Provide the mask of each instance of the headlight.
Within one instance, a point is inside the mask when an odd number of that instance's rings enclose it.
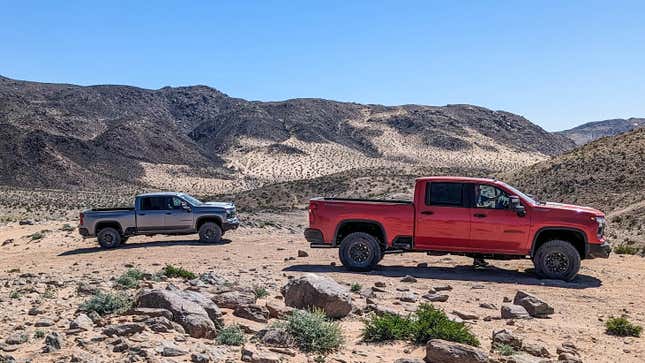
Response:
[[[595,220],[598,224],[597,235],[599,238],[603,236],[606,224],[606,220],[605,217],[595,217]]]
[[[234,209],[230,210],[228,210],[226,211],[226,215],[227,219],[232,219],[236,217],[236,210]]]

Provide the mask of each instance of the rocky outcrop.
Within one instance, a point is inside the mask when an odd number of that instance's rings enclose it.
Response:
[[[426,362],[439,363],[484,363],[488,362],[488,356],[486,352],[480,349],[468,345],[437,339],[431,339],[426,346],[426,354],[425,358]]]
[[[332,279],[327,277],[309,273],[301,277],[290,280],[281,290],[286,305],[299,309],[316,308],[322,309],[330,318],[341,318],[346,316],[351,312],[352,306],[350,293],[347,289]]]

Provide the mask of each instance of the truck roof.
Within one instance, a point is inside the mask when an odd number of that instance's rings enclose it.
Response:
[[[156,196],[177,196],[184,195],[184,193],[178,192],[153,192],[151,193],[145,193],[137,195],[136,197]]]
[[[470,177],[448,176],[431,176],[427,177],[416,178],[416,181],[443,181],[464,182],[496,182],[496,180],[491,178],[480,178]]]

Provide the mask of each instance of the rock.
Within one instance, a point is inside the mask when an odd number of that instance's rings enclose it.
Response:
[[[530,343],[524,342],[521,348],[522,351],[526,352],[531,355],[538,357],[542,357],[547,358],[551,357],[551,355],[547,348],[543,345],[538,343]]]
[[[280,363],[280,356],[274,353],[260,350],[246,346],[242,348],[241,355],[242,355],[241,360],[245,362],[258,363]]]
[[[19,221],[19,225],[32,225],[34,224],[32,220],[31,220],[25,219],[27,220],[21,220]]]
[[[191,337],[198,338],[214,338],[217,334],[217,329],[221,324],[220,320],[213,321],[205,309],[200,304],[185,298],[181,295],[173,291],[157,289],[144,289],[137,295],[136,302],[137,307],[142,308],[161,308],[170,311],[173,315],[173,321],[179,323]]]
[[[582,360],[577,356],[573,354],[567,352],[563,352],[558,355],[558,363],[582,363]]]
[[[434,293],[436,294],[426,294],[421,297],[432,302],[444,302],[448,300],[449,296],[445,294],[438,294]]]
[[[191,362],[196,363],[208,363],[212,362],[211,358],[208,355],[200,353],[193,353],[191,356]]]
[[[173,357],[182,356],[188,354],[188,352],[186,351],[173,346],[164,346],[161,350],[161,355],[165,357]]]
[[[394,361],[394,363],[423,363],[425,362],[421,359],[411,358],[399,358]]]
[[[220,294],[217,294],[212,297],[212,301],[218,306],[223,308],[234,309],[241,305],[246,305],[255,304],[256,300],[257,300],[255,294],[251,291],[231,291],[227,292],[224,292]]]
[[[110,325],[103,329],[103,334],[111,337],[114,336],[130,336],[144,331],[146,327],[142,324],[136,323],[125,323],[119,324]]]
[[[185,299],[193,302],[197,304],[203,308],[206,312],[210,318],[218,327],[222,327],[224,324],[223,319],[223,315],[219,308],[219,306],[210,299],[204,295],[200,293],[192,291],[175,291],[179,296]]]
[[[56,332],[52,332],[45,337],[45,344],[46,344],[43,350],[45,352],[53,352],[57,351],[61,349],[63,345],[63,338]]]
[[[413,303],[417,301],[418,300],[418,296],[416,294],[412,293],[408,293],[403,295],[399,298],[400,301],[405,302]]]
[[[0,354],[0,362],[7,363],[15,363],[16,361],[16,360],[13,356],[6,354]]]
[[[376,287],[380,287],[382,288],[386,287],[386,283],[382,281],[378,281],[374,283],[375,288]]]
[[[473,313],[466,312],[455,310],[453,310],[452,313],[460,318],[464,320],[478,320],[479,318],[479,316]]]
[[[269,317],[272,318],[278,319],[282,319],[292,314],[294,310],[293,308],[280,304],[273,302],[269,301],[266,303],[266,307],[269,312]]]
[[[478,306],[485,309],[496,310],[497,308],[494,304],[490,303],[482,303]]]
[[[530,318],[530,316],[524,307],[519,305],[503,304],[500,310],[501,312],[501,319],[526,319]]]
[[[284,329],[277,327],[268,327],[270,328],[263,329],[258,332],[255,337],[263,344],[267,346],[276,347],[289,347],[294,345],[294,341],[291,335]]]
[[[507,357],[505,357],[505,363],[545,363],[549,362],[549,361],[530,355],[524,352],[517,352],[512,355]]]
[[[145,323],[153,332],[163,333],[171,331],[175,329],[175,326],[172,321],[162,316],[152,317],[146,320]]]
[[[545,318],[554,313],[554,309],[548,304],[536,296],[527,293],[522,291],[517,291],[513,301],[514,304],[523,306],[526,310],[532,317]]]
[[[14,332],[5,339],[5,343],[11,345],[17,345],[22,344],[28,341],[28,337],[26,333],[22,332]]]
[[[140,315],[150,317],[164,317],[170,320],[174,319],[173,318],[173,313],[166,309],[156,308],[136,308],[129,311],[129,315]]]
[[[71,329],[77,329],[85,331],[89,331],[93,329],[94,327],[94,322],[85,314],[80,314],[80,315],[70,322],[69,327]]]
[[[438,286],[434,286],[433,289],[438,292],[441,291],[448,291],[452,290],[452,286],[450,285],[440,285]]]
[[[468,345],[436,339],[431,339],[426,346],[426,354],[425,358],[426,362],[439,363],[484,363],[488,362],[488,356],[486,352],[480,349]]]
[[[417,279],[414,277],[410,275],[407,275],[400,279],[402,280],[399,281],[409,283],[413,283],[417,282]]]
[[[286,305],[299,309],[314,308],[321,308],[330,318],[341,318],[346,316],[352,311],[351,295],[348,290],[329,277],[308,273],[298,278],[291,279],[281,290]]]
[[[33,307],[28,311],[28,315],[33,316],[39,315],[43,313],[43,310],[38,307]]]
[[[36,327],[49,327],[55,325],[55,323],[53,320],[44,318],[46,319],[41,319],[37,321],[34,325]]]
[[[417,268],[426,268],[428,267],[428,263],[424,262],[420,263],[418,263],[417,266]]]
[[[233,314],[235,316],[246,319],[258,322],[265,323],[267,322],[270,314],[268,309],[264,306],[253,304],[249,305],[241,305],[236,308]]]
[[[506,329],[501,330],[493,331],[492,338],[492,343],[493,347],[501,345],[507,345],[511,346],[517,350],[522,347],[522,339],[514,335],[511,331]]]
[[[5,246],[13,243],[14,241],[14,239],[9,239],[5,240],[2,244],[2,246]]]
[[[209,271],[209,272],[203,274],[199,277],[199,281],[200,280],[206,284],[213,285],[227,285],[229,281],[225,278],[219,275],[213,271]]]
[[[297,251],[298,257],[307,257],[309,256],[307,252],[303,250],[299,250]]]

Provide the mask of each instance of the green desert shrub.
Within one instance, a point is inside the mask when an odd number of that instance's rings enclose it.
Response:
[[[169,264],[164,267],[162,271],[163,275],[164,275],[169,278],[177,278],[194,279],[197,277],[196,274],[181,267],[176,267],[172,265]]]
[[[370,342],[374,342],[394,340],[411,340],[418,344],[423,344],[432,339],[439,339],[461,343],[479,347],[480,343],[465,324],[453,321],[441,310],[436,308],[429,304],[421,304],[416,312],[406,317],[393,314],[372,315],[365,320],[362,334],[363,340]]]
[[[132,268],[128,270],[116,279],[116,286],[125,289],[130,289],[137,288],[139,284],[139,281],[143,280],[145,273],[137,269]]]
[[[130,309],[133,303],[131,298],[125,294],[117,293],[110,293],[98,292],[89,299],[80,305],[80,309],[87,312],[93,311],[101,315],[105,315],[113,313],[122,313]]]
[[[316,309],[312,311],[297,310],[289,316],[285,324],[280,326],[288,332],[302,351],[325,354],[337,350],[344,343],[344,339],[340,325],[336,322],[330,320],[322,310]]]
[[[217,342],[220,344],[234,346],[240,346],[244,343],[245,339],[244,334],[241,328],[237,325],[232,325],[224,328],[220,331],[217,337]]]
[[[640,249],[637,247],[624,244],[622,244],[614,247],[613,251],[617,254],[635,255],[639,253]]]
[[[353,292],[357,293],[361,291],[362,287],[359,283],[352,283],[350,287],[350,290]]]
[[[628,336],[639,337],[642,331],[642,327],[630,322],[627,318],[623,317],[610,317],[606,322],[606,332],[611,335],[622,336]]]
[[[269,295],[268,291],[263,287],[255,287],[254,289],[254,293],[257,299],[260,299],[265,297]]]

